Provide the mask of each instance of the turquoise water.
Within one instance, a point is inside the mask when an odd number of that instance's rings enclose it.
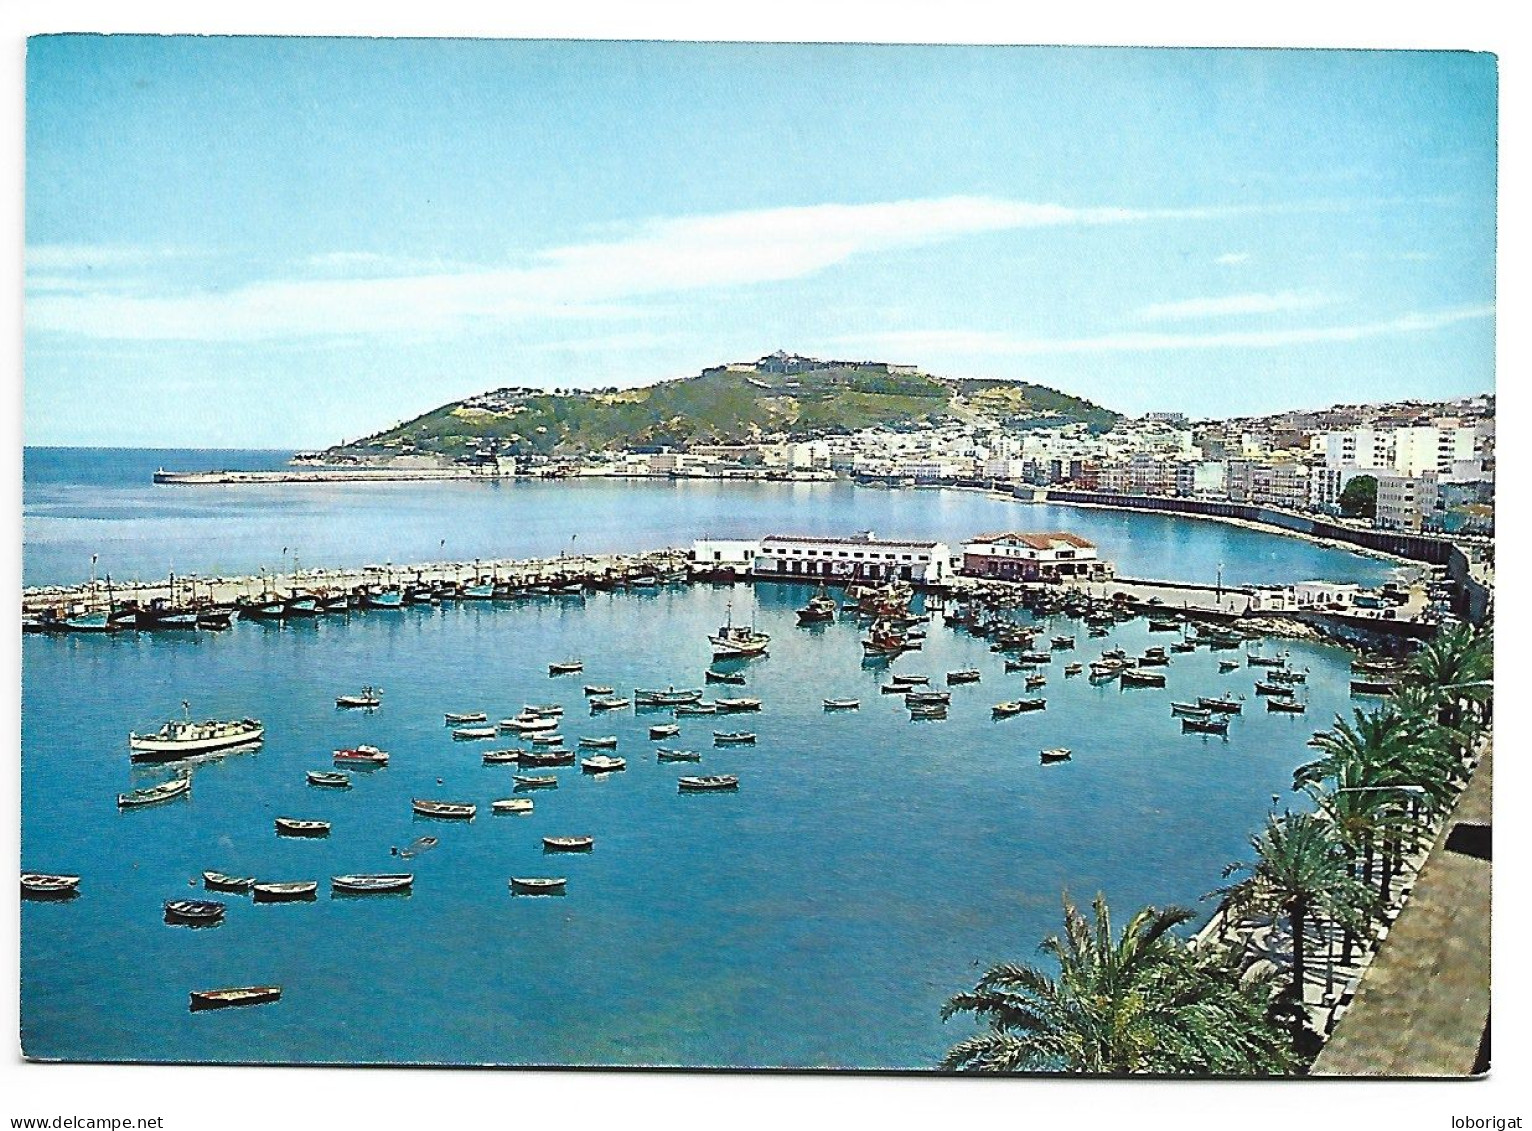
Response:
[[[640,481],[354,484],[184,487],[152,485],[154,469],[281,468],[288,453],[53,449],[31,448],[25,452],[23,514],[25,585],[78,583],[89,576],[93,554],[98,572],[122,580],[163,578],[168,574],[243,575],[290,566],[293,556],[306,567],[545,556],[683,546],[700,537],[755,537],[770,533],[840,535],[869,528],[886,537],[942,538],[954,547],[978,532],[1008,529],[1074,531],[1097,542],[1123,576],[1213,583],[1221,564],[1226,584],[1285,583],[1316,578],[1376,585],[1391,575],[1390,564],[1296,539],[1208,522],[1065,507],[1024,505],[975,491],[862,489],[851,485]]]
[[[1308,717],[1268,715],[1251,693],[1255,668],[1219,676],[1214,652],[1173,657],[1168,690],[1122,690],[1049,671],[1047,711],[992,723],[989,706],[1022,690],[983,641],[932,624],[927,646],[894,666],[935,676],[972,663],[984,682],[955,688],[950,720],[912,724],[897,697],[878,695],[884,672],[864,667],[854,624],[798,628],[791,613],[810,593],[801,587],[737,585],[523,604],[373,612],[286,626],[240,623],[223,635],[24,638],[23,867],[83,875],[78,900],[22,905],[22,1031],[29,1056],[95,1059],[925,1068],[968,1030],[939,1021],[941,1002],[999,958],[1035,959],[1039,940],[1059,927],[1061,891],[1086,902],[1100,889],[1122,915],[1146,902],[1197,904],[1291,780],[1310,731],[1347,706],[1344,655],[1328,647],[1293,644],[1293,664],[1310,668]],[[684,720],[680,744],[703,751],[700,768],[656,763],[646,729],[657,716],[628,711],[589,720],[580,685],[699,685],[709,654],[705,636],[732,603],[773,635],[771,656],[748,666],[748,693],[766,700],[761,715]],[[483,743],[452,742],[442,712],[485,710],[492,720],[547,700],[565,704],[565,736],[617,734],[628,771],[598,780],[567,768],[526,817],[488,815],[489,800],[510,795],[512,769],[481,765]],[[114,794],[169,775],[129,767],[126,736],[177,712],[184,697],[199,717],[259,716],[269,729],[263,749],[199,764],[189,799],[119,814]],[[165,925],[159,910],[204,869],[323,882],[317,903],[261,906],[231,895],[226,923],[203,931]],[[406,898],[330,899],[330,874],[400,868],[389,850],[429,831],[441,845],[411,861],[416,889]],[[1232,689],[1257,710],[1235,720],[1228,741],[1181,734],[1169,701]],[[329,751],[361,740],[389,749],[393,761],[341,793],[307,787],[304,770],[329,767]],[[285,988],[277,1005],[191,1015],[190,989],[274,982]],[[409,800],[419,796],[477,801],[482,814],[469,825],[414,819]],[[675,778],[691,772],[740,774],[737,795],[678,795]],[[569,876],[565,898],[510,897],[506,879],[520,874]],[[332,697],[367,683],[384,687],[384,707],[373,715],[335,710]],[[277,839],[276,815],[331,819],[329,840]],[[1137,622],[1075,654],[1167,642]],[[543,859],[541,836],[594,834],[592,854]],[[756,748],[712,749],[713,728],[756,730]],[[586,659],[585,675],[550,679],[545,664],[576,654]],[[861,711],[824,714],[822,697],[860,696]],[[1070,746],[1072,762],[1041,766],[1039,748]]]

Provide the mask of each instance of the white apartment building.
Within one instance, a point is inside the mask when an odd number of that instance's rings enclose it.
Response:
[[[1416,476],[1393,474],[1379,474],[1375,526],[1381,529],[1390,529],[1418,532],[1422,530],[1436,506],[1438,490],[1438,477],[1435,471],[1428,471]]]
[[[845,582],[854,581],[878,582],[896,580],[933,584],[944,583],[951,571],[951,551],[947,544],[935,541],[878,540],[871,531],[850,537],[841,538],[800,535],[770,535],[761,540],[753,565],[756,575],[790,579],[797,578]]]
[[[760,550],[760,540],[722,539],[703,539],[694,541],[688,556],[691,564],[697,568],[733,568],[739,570],[750,570]]]

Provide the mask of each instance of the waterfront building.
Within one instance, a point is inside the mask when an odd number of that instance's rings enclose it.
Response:
[[[693,567],[699,569],[732,569],[742,572],[752,569],[761,545],[760,540],[726,539],[700,539],[693,542],[688,558]]]
[[[1245,459],[1230,459],[1227,465],[1227,490],[1230,501],[1295,509],[1307,507],[1310,499],[1310,468],[1305,464],[1292,461],[1276,461]]]
[[[1436,509],[1439,477],[1434,470],[1417,475],[1379,474],[1375,523],[1376,528],[1419,532],[1426,527],[1428,518]]]
[[[1248,608],[1250,612],[1290,612],[1308,610],[1346,611],[1355,607],[1362,590],[1357,584],[1312,580],[1289,586],[1259,586],[1252,591]]]
[[[870,531],[850,537],[840,538],[803,535],[770,535],[762,539],[752,564],[755,576],[782,579],[799,578],[838,581],[905,581],[920,584],[944,584],[951,571],[951,549],[945,542],[931,541],[880,540]]]
[[[1111,576],[1111,565],[1100,558],[1097,545],[1069,532],[1034,533],[1002,532],[977,535],[963,546],[962,573],[969,576],[1015,581],[1103,580]]]

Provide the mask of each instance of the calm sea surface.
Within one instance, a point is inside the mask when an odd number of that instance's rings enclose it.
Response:
[[[25,637],[23,657],[22,867],[83,875],[79,899],[22,905],[22,1029],[30,1056],[113,1060],[929,1067],[969,1026],[939,1021],[940,1004],[1000,958],[1035,959],[1037,942],[1059,928],[1062,891],[1085,903],[1102,890],[1122,919],[1143,903],[1198,904],[1289,784],[1309,733],[1349,707],[1343,652],[1293,643],[1291,663],[1309,669],[1307,716],[1268,715],[1252,691],[1255,668],[1219,675],[1216,652],[1174,656],[1167,690],[1095,687],[1050,665],[1047,711],[992,723],[989,706],[1023,692],[984,642],[932,624],[925,649],[895,662],[895,672],[981,668],[983,683],[955,688],[948,721],[912,723],[898,698],[878,694],[887,671],[863,666],[855,625],[795,626],[806,588],[744,585],[362,613],[285,626],[240,622],[224,634]],[[120,470],[193,465],[190,453],[94,454],[94,483],[79,456],[27,453],[27,579],[77,579],[94,551],[123,575],[178,570],[248,570],[295,544],[312,564],[424,557],[441,536],[461,555],[555,551],[570,533],[607,547],[659,545],[701,534],[873,527],[886,534],[1061,525],[1099,539],[1129,572],[1196,578],[1222,560],[1226,578],[1375,575],[1376,563],[1235,529],[1060,510],[1043,515],[973,495],[818,487],[426,486],[217,491],[156,489]],[[664,714],[587,715],[581,685],[700,686],[712,630],[730,606],[772,634],[771,656],[747,665],[748,690],[766,702],[761,714],[683,720],[679,745],[702,751],[701,766],[658,764],[646,728]],[[566,706],[564,736],[617,735],[627,771],[597,779],[566,768],[528,816],[490,816],[489,801],[511,795],[511,767],[483,767],[483,750],[512,743],[452,742],[442,712],[484,710],[492,720],[554,700]],[[176,714],[185,698],[198,718],[258,716],[268,728],[263,748],[197,764],[189,798],[120,814],[115,794],[169,777],[168,769],[130,767],[126,737]],[[162,901],[200,894],[190,883],[203,869],[322,884],[316,903],[260,906],[232,894],[224,924],[200,931],[163,923]],[[1182,734],[1169,702],[1229,690],[1248,699],[1227,740]],[[390,750],[393,761],[339,793],[306,786],[304,770],[330,767],[330,751],[360,741]],[[284,986],[279,1004],[191,1015],[189,990],[266,982]],[[331,874],[406,869],[417,877],[408,897],[330,898]],[[1097,642],[1062,619],[1053,629],[1079,632],[1078,658],[1170,640],[1136,622]],[[412,797],[476,801],[481,815],[465,825],[413,818]],[[567,875],[565,898],[511,897],[510,875]],[[678,795],[679,775],[737,772],[738,794]],[[331,820],[328,840],[287,840],[273,834],[278,815]],[[385,688],[375,714],[337,711],[333,697],[367,683]],[[590,855],[543,857],[542,835],[594,834]],[[755,748],[714,749],[713,729],[757,731]],[[427,833],[441,844],[404,864],[389,851]],[[582,656],[585,674],[550,679],[547,663]],[[860,711],[825,714],[824,696],[859,696]],[[1039,749],[1070,746],[1072,762],[1041,766]]]

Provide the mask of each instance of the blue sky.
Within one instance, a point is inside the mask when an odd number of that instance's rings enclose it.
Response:
[[[1036,380],[1131,413],[1163,408],[1219,416],[1335,402],[1469,394],[1493,387],[1495,67],[1490,56],[1446,53],[866,47],[387,40],[47,37],[29,41],[27,66],[25,425],[28,443],[312,447],[367,433],[461,396],[507,383],[560,387],[645,383],[776,350],[915,363],[938,374]]]

